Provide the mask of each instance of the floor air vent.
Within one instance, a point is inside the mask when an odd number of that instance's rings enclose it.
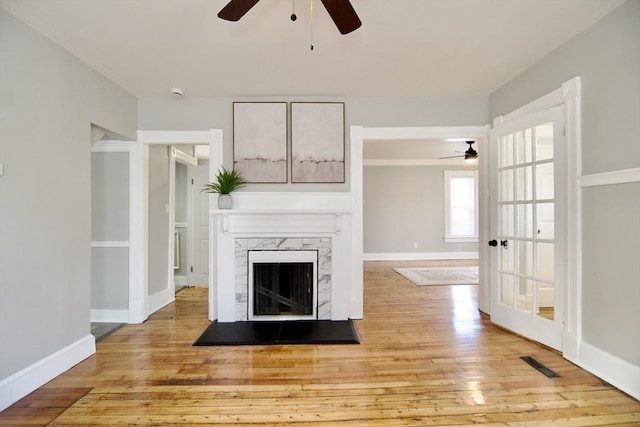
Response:
[[[525,356],[520,358],[534,368],[549,378],[559,378],[560,375],[545,366],[536,360],[532,357],[529,356]]]

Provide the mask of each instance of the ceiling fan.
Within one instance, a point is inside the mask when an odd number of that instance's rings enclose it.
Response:
[[[464,160],[467,161],[471,162],[477,160],[478,156],[478,155],[477,151],[471,146],[474,144],[474,141],[466,141],[465,143],[469,145],[468,149],[461,155],[442,157],[439,159],[446,159],[453,158],[464,157]],[[458,151],[456,152],[463,153],[459,151]]]
[[[347,34],[359,28],[362,24],[359,18],[349,0],[321,0],[324,6],[336,25],[341,34]],[[230,21],[237,21],[245,15],[259,0],[231,0],[218,14],[219,18]]]

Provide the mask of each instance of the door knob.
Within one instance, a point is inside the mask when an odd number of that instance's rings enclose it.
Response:
[[[497,247],[498,243],[497,240],[493,239],[495,240],[490,240],[488,243],[488,245],[493,247]]]
[[[504,247],[506,249],[508,246],[508,241],[506,240],[501,240],[500,243],[500,245]]]

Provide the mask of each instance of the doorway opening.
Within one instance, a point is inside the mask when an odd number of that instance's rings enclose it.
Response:
[[[209,284],[208,274],[209,270],[208,256],[209,252],[208,239],[208,208],[208,194],[201,191],[209,179],[209,156],[210,147],[206,145],[197,145],[189,147],[171,147],[172,159],[169,168],[173,168],[170,193],[174,196],[170,199],[173,222],[170,226],[170,232],[173,236],[171,260],[173,265],[173,281],[175,294],[186,287],[200,286],[205,287]],[[193,154],[185,154],[183,150]]]
[[[122,325],[131,321],[132,304],[131,293],[136,283],[134,275],[135,267],[134,253],[137,247],[132,235],[134,215],[133,210],[136,204],[134,186],[132,175],[135,165],[133,158],[135,143],[114,138],[121,138],[97,126],[92,126],[92,140],[90,165],[91,171],[91,276],[90,291],[91,299],[90,312],[91,332],[97,340],[111,333]]]
[[[195,157],[185,161],[186,155],[178,156],[172,153],[173,160],[171,165],[173,178],[171,184],[173,192],[170,209],[172,209],[173,219],[170,229],[173,240],[172,248],[173,252],[171,257],[173,270],[172,274],[174,293],[194,284],[191,279],[193,251],[191,249],[191,241],[193,222],[192,193],[193,179],[192,179]]]
[[[376,179],[376,174],[385,182],[393,182],[392,178],[386,178],[393,172],[416,177],[417,169],[442,169],[437,172],[438,179],[444,180],[444,169],[459,165],[458,160],[450,155],[463,148],[455,145],[473,140],[479,153],[478,170],[478,241],[484,241],[489,228],[487,171],[488,162],[481,161],[487,143],[489,126],[421,127],[369,128],[357,126],[351,126],[352,192],[358,203],[354,217],[354,228],[361,231],[365,228],[364,207],[367,202],[367,191],[374,191],[375,185],[365,186],[365,179]],[[452,251],[443,252],[423,248],[420,241],[408,232],[402,248],[388,253],[371,252],[372,243],[368,244],[366,259],[364,244],[360,251],[363,255],[362,260],[410,260],[441,259],[455,255]],[[484,267],[488,251],[481,245],[477,245],[477,251],[473,253],[473,258],[479,258],[480,266],[480,273],[478,295],[478,308],[485,313],[490,311],[488,270]],[[402,157],[398,157],[398,151],[388,148],[402,146]],[[444,217],[444,205],[440,205],[437,210]],[[413,195],[424,189],[418,188],[408,192]],[[444,237],[444,219],[440,233]],[[443,185],[439,189],[444,201]],[[380,170],[375,174],[368,173],[374,169]],[[462,253],[467,259],[472,253]],[[357,238],[363,241],[366,236],[362,235]],[[393,153],[391,158],[386,152]],[[372,207],[367,206],[367,212]]]
[[[147,242],[140,255],[145,267],[141,284],[137,289],[141,291],[142,307],[147,316],[175,300],[176,280],[178,289],[182,286],[209,286],[210,295],[216,295],[211,290],[214,285],[209,274],[210,270],[209,205],[209,194],[199,192],[204,183],[208,182],[222,163],[222,130],[213,129],[208,131],[138,131],[138,140],[140,151],[140,169],[137,178],[141,182],[143,206],[141,210],[142,224],[148,224],[139,236],[143,242]],[[190,190],[175,195],[176,175],[179,183],[186,181]],[[209,302],[210,321],[216,318],[216,307],[211,296]],[[184,206],[188,206],[191,224],[180,217]],[[183,164],[188,168],[185,181],[183,167],[175,164]],[[179,200],[190,199],[187,203],[180,202],[176,207],[176,196]]]

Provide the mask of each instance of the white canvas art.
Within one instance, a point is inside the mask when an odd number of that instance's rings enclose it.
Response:
[[[344,140],[344,103],[299,103],[293,102],[291,106],[292,167],[292,183],[341,183],[345,181],[344,160],[345,155]]]
[[[233,107],[234,135],[234,168],[238,170],[246,182],[253,183],[287,183],[287,104],[283,102],[260,102],[256,103],[242,102],[234,102]]]

